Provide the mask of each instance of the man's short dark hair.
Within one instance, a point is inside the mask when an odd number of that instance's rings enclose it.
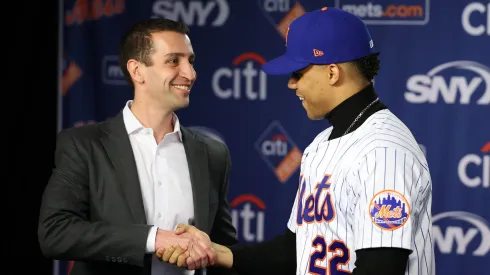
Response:
[[[358,71],[361,75],[369,81],[372,81],[377,74],[378,74],[380,67],[380,61],[378,57],[379,53],[374,53],[365,57],[354,60],[350,62]]]
[[[152,33],[164,31],[173,31],[178,33],[187,34],[189,33],[189,28],[184,23],[162,18],[153,18],[136,22],[125,34],[122,38],[120,44],[119,61],[121,70],[128,81],[133,86],[132,80],[126,66],[129,59],[134,59],[148,66],[152,65],[151,55],[154,50],[152,38]]]

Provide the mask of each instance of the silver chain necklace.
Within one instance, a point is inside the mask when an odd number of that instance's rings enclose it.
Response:
[[[350,130],[353,126],[359,119],[364,113],[367,109],[368,109],[375,103],[380,99],[378,98],[376,98],[376,99],[363,109],[351,124],[348,128],[343,135],[346,135]]]

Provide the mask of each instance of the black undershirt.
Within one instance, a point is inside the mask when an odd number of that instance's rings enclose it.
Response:
[[[296,235],[287,228],[285,233],[277,236],[269,241],[264,242],[251,245],[239,244],[230,247],[233,254],[233,269],[240,275],[256,275],[267,274],[296,275]],[[351,275],[404,275],[409,256],[411,251],[405,249],[384,247],[380,248],[361,249],[355,251],[356,255],[355,269]],[[329,140],[341,137],[362,110],[375,100],[377,96],[371,84],[366,87],[337,106],[325,117],[333,127]],[[376,112],[387,108],[382,102],[378,101],[369,107],[348,132],[355,131],[370,116]]]

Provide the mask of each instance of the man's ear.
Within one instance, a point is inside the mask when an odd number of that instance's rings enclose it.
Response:
[[[340,67],[336,64],[328,64],[330,65],[326,65],[327,75],[328,80],[330,85],[334,85],[339,81],[340,75]]]
[[[127,69],[133,81],[141,84],[145,82],[143,71],[144,71],[144,66],[138,61],[134,59],[129,59],[126,65],[127,67]]]

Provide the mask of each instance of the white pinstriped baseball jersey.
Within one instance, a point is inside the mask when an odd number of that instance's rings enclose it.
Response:
[[[428,166],[424,155],[409,129],[393,114],[388,110],[381,110],[370,116],[356,131],[339,138],[328,140],[332,127],[322,131],[304,151],[301,167],[300,183],[288,225],[289,229],[296,233],[297,263],[297,275],[312,274],[328,275],[351,274],[356,258],[355,251],[362,248],[389,247],[412,249],[405,275],[435,275],[432,233],[431,210],[432,184]]]

